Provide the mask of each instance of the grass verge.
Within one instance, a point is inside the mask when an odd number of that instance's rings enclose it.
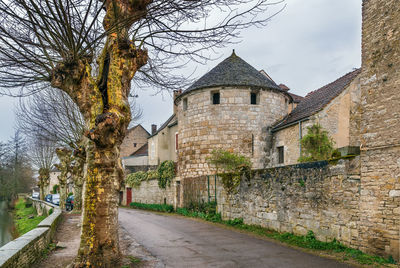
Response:
[[[28,232],[36,227],[42,220],[46,218],[46,215],[38,216],[33,206],[24,199],[20,198],[21,199],[18,199],[15,206],[15,210],[14,219],[17,231],[19,235],[22,235]]]
[[[308,231],[307,235],[303,236],[290,233],[281,233],[256,225],[249,225],[244,223],[242,219],[223,220],[220,213],[216,212],[216,203],[208,203],[201,206],[196,207],[197,210],[184,208],[178,208],[176,211],[177,214],[189,217],[198,218],[208,221],[221,224],[232,227],[236,229],[242,230],[262,236],[274,239],[286,244],[311,250],[332,253],[341,253],[344,261],[350,260],[354,260],[358,263],[364,265],[378,265],[397,264],[391,256],[387,259],[379,256],[371,255],[362,252],[362,251],[346,247],[346,246],[335,240],[328,242],[318,241],[312,231]],[[174,210],[158,210],[167,205],[132,203],[131,203],[129,207],[165,212],[174,212]]]

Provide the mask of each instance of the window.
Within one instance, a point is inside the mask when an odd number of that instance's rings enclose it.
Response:
[[[255,92],[251,92],[250,95],[250,103],[253,105],[255,105],[259,103],[258,98],[258,93]]]
[[[277,147],[278,151],[278,162],[279,164],[283,164],[284,162],[284,146],[279,146],[281,147]]]
[[[132,144],[135,146],[133,147],[137,147],[137,143]]]
[[[220,93],[218,92],[214,92],[210,93],[212,94],[212,104],[217,105],[215,104],[220,104]]]
[[[188,102],[187,98],[184,98],[183,101],[183,110],[186,111],[188,107]]]

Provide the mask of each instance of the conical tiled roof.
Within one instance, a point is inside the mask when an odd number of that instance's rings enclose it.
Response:
[[[233,51],[232,55],[223,61],[203,76],[187,89],[184,93],[195,90],[205,88],[224,86],[246,86],[266,88],[275,89],[282,91],[279,86],[265,76],[260,73],[253,67],[245,61],[236,55],[234,51]]]

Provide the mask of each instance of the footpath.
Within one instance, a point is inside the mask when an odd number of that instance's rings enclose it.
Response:
[[[49,247],[47,251],[43,252],[43,258],[32,266],[34,268],[41,268],[45,267],[60,268],[68,267],[76,257],[80,242],[81,219],[81,215],[77,214],[63,212],[63,217],[57,229],[53,243]],[[121,251],[124,256],[130,256],[121,267],[128,268],[126,267],[152,268],[165,267],[145,249],[133,239],[129,233],[122,227],[120,227],[119,235]]]

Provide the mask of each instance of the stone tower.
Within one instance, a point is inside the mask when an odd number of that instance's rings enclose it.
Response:
[[[208,166],[206,159],[214,149],[222,149],[237,153],[243,154],[251,158],[254,168],[263,168],[265,159],[267,127],[287,114],[288,105],[292,100],[291,96],[266,76],[262,74],[239,57],[234,53],[207,73],[174,100],[177,105],[178,127],[178,164],[179,168],[178,173],[181,178],[213,174],[214,170]]]
[[[360,238],[361,250],[386,256],[390,255],[399,260],[400,200],[400,53],[400,6],[398,0],[363,0],[362,57],[362,69],[361,86],[362,96],[361,103],[363,107],[361,117],[361,167]]]

